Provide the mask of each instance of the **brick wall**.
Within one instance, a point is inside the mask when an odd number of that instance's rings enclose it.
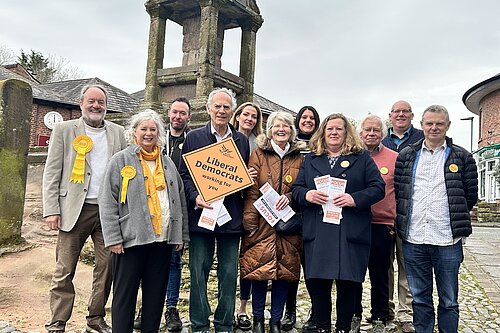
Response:
[[[493,144],[500,143],[500,90],[496,90],[483,98],[480,103],[480,112],[481,116],[480,121],[480,127],[479,148]]]
[[[36,147],[38,142],[38,135],[46,135],[50,136],[52,131],[45,126],[44,121],[44,117],[48,112],[53,111],[57,111],[62,115],[64,120],[69,120],[79,118],[81,115],[81,111],[76,105],[74,109],[58,107],[51,106],[40,104],[33,104],[32,109],[31,125],[30,134],[30,148]]]

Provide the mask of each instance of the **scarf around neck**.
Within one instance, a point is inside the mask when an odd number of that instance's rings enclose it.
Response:
[[[151,153],[141,149],[138,155],[141,162],[141,165],[143,170],[145,186],[148,201],[147,201],[153,228],[155,235],[161,235],[162,231],[162,218],[160,202],[157,192],[166,189],[166,184],[160,154],[160,149],[156,145]],[[146,161],[155,161],[156,165],[153,174]]]

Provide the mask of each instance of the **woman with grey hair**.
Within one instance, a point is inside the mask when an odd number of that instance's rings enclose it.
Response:
[[[279,333],[281,328],[281,321],[289,282],[298,281],[300,270],[300,255],[302,248],[302,240],[299,234],[287,235],[278,233],[259,213],[253,204],[261,195],[258,190],[268,182],[280,196],[276,204],[276,209],[280,210],[289,205],[297,212],[296,208],[291,195],[291,186],[298,174],[303,158],[300,151],[305,148],[305,142],[296,142],[296,133],[293,117],[287,112],[275,112],[270,115],[267,122],[266,133],[258,136],[256,142],[257,147],[251,155],[248,166],[257,170],[257,177],[254,184],[248,190],[244,205],[244,215],[243,224],[245,231],[242,241],[242,255],[240,259],[240,274],[243,279],[252,280],[252,309],[254,326],[253,333],[264,333],[264,308],[268,281],[272,280],[270,333]]]
[[[155,111],[148,109],[135,115],[131,118],[125,134],[130,146],[113,156],[108,164],[99,195],[100,215],[105,245],[112,251],[113,281],[112,322],[114,332],[132,332],[138,289],[141,283],[142,289],[142,332],[158,332],[167,288],[172,247],[179,251],[189,239],[186,202],[182,180],[172,160],[161,151],[165,141],[165,130],[162,120]]]

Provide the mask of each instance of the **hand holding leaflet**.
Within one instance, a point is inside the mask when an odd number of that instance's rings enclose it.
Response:
[[[254,202],[254,206],[257,210],[272,227],[277,223],[280,219],[286,222],[296,213],[287,205],[284,209],[280,210],[276,210],[276,204],[279,200],[280,196],[272,187],[269,183],[265,183],[260,189],[260,191],[263,195]]]
[[[329,198],[326,204],[322,205],[324,214],[323,218],[323,222],[336,224],[340,224],[342,217],[342,208],[335,205],[332,200],[333,196],[338,194],[345,193],[345,191],[347,180],[333,177],[326,175],[319,177],[315,178],[315,182],[317,190],[321,190],[323,192],[328,193]]]

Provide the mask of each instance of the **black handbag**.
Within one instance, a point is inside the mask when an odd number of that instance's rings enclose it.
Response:
[[[274,226],[277,233],[283,235],[301,235],[302,233],[302,218],[301,214],[297,213],[296,213],[286,222],[280,219]]]

